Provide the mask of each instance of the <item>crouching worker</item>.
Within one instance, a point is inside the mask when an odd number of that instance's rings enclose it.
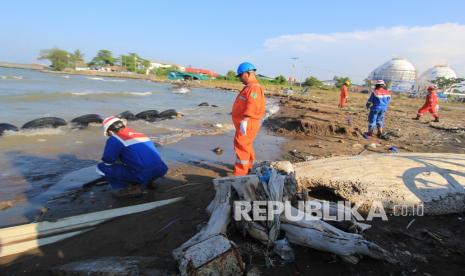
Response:
[[[413,119],[415,120],[419,120],[423,114],[427,112],[431,113],[434,118],[434,122],[439,122],[439,117],[438,113],[439,107],[438,102],[437,89],[438,88],[434,85],[427,87],[428,95],[426,96],[426,100],[423,106],[419,109],[417,113],[417,117]]]
[[[159,154],[152,141],[143,134],[127,127],[121,119],[112,115],[103,121],[104,135],[109,137],[107,140],[102,158],[102,162],[97,165],[97,173],[101,174],[110,183],[115,197],[133,197],[142,195],[142,189],[158,178],[164,176],[168,169],[167,165],[163,162]]]
[[[370,109],[368,117],[368,132],[364,134],[365,139],[373,135],[374,128],[377,127],[377,136],[383,138],[384,117],[389,105],[391,98],[391,93],[385,87],[385,83],[382,79],[375,82],[375,88],[371,94],[366,104],[366,108]]]

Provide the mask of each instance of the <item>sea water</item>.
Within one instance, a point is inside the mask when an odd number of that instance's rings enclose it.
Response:
[[[184,115],[180,118],[154,122],[148,122],[140,120],[129,122],[129,126],[149,136],[159,147],[162,157],[170,164],[198,159],[213,162],[233,163],[235,158],[232,150],[233,128],[231,120],[231,106],[237,94],[230,91],[214,89],[193,88],[188,93],[176,93],[171,84],[155,83],[151,81],[78,75],[55,74],[29,70],[0,68],[0,123],[9,123],[20,127],[27,122],[37,118],[50,116],[63,118],[68,122],[79,116],[87,114],[99,114],[102,118],[128,110],[136,114],[142,111],[152,109],[161,111],[173,108]],[[101,156],[106,138],[103,134],[101,125],[92,125],[84,129],[74,129],[69,126],[52,129],[22,130],[18,132],[8,132],[0,137],[0,201],[13,200],[15,205],[30,201],[37,198],[55,184],[67,173],[97,163]],[[279,156],[279,144],[281,139],[267,135],[262,131],[257,140],[262,150],[257,150],[257,157],[263,159],[275,158]],[[225,147],[225,153],[219,156],[210,151],[217,146]],[[198,106],[202,101],[218,107]],[[269,105],[268,111],[277,112],[276,105]]]

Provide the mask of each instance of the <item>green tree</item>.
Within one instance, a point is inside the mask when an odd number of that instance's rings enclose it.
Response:
[[[281,75],[278,76],[272,81],[277,84],[283,85],[288,83],[285,77]]]
[[[175,66],[171,66],[169,67],[162,67],[154,69],[151,73],[155,74],[157,76],[161,77],[165,77],[171,72],[175,71],[179,71],[179,68]]]
[[[313,76],[309,76],[311,77],[306,78],[304,82],[304,85],[311,87],[319,87],[323,85],[323,84],[320,80]]]
[[[446,91],[452,90],[453,86],[455,86],[455,85],[465,81],[465,78],[453,78],[439,77],[432,81],[430,81],[434,84],[438,86],[438,88],[443,90]]]
[[[49,60],[51,63],[51,68],[56,71],[61,71],[70,66],[71,59],[71,55],[66,51],[58,48],[51,48],[53,49],[49,49],[41,50],[39,58],[41,60]]]
[[[89,64],[89,65],[94,66],[112,66],[116,63],[117,59],[112,56],[112,52],[108,50],[102,49],[104,50],[100,50],[97,54],[97,56],[95,56]]]
[[[226,79],[224,80],[230,80],[230,81],[234,80],[238,80],[238,79],[235,72],[233,70],[229,70],[226,74],[224,78]]]
[[[70,61],[71,65],[75,68],[76,67],[81,67],[85,66],[84,57],[84,56],[80,50],[78,49],[76,49],[70,56]]]
[[[128,71],[132,72],[143,73],[145,74],[146,72],[150,67],[150,61],[147,60],[142,58],[138,55],[135,53],[130,53],[127,55],[122,55],[120,58],[121,66],[125,68]]]
[[[341,88],[344,84],[347,81],[351,82],[350,78],[349,77],[335,76],[334,76],[333,80],[335,81],[335,85],[337,88]]]

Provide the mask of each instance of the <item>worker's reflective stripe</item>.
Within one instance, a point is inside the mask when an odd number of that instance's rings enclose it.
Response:
[[[246,101],[247,99],[243,96],[239,96],[239,99]]]
[[[236,163],[244,165],[249,163],[249,160],[242,160],[236,159]]]
[[[97,166],[96,169],[97,174],[102,175],[100,176],[105,176],[105,172],[104,174]]]

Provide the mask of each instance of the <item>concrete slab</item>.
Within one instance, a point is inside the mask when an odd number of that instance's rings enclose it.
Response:
[[[423,211],[427,214],[443,214],[461,212],[465,211],[465,155],[461,154],[433,153],[403,153],[401,154],[378,154],[359,156],[328,158],[294,164],[297,180],[300,188],[306,188],[310,190],[322,189],[333,192],[337,195],[347,200],[360,203],[367,211],[373,200],[381,201],[388,212],[398,213],[404,211],[418,214]]]

